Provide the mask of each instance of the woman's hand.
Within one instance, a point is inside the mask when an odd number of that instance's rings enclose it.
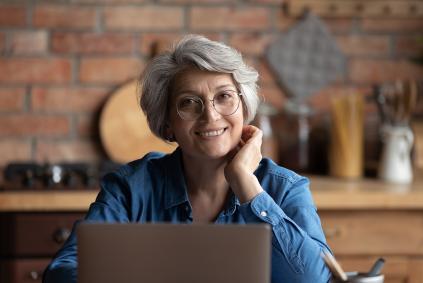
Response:
[[[232,189],[242,203],[250,200],[263,190],[262,189],[253,173],[257,168],[262,158],[261,150],[262,140],[262,131],[258,128],[251,125],[246,125],[243,129],[241,140],[237,148],[231,152],[231,159],[225,168],[225,176]]]

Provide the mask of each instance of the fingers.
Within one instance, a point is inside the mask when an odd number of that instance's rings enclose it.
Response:
[[[260,146],[261,146],[263,133],[262,132],[260,129],[254,126],[250,125],[245,125],[242,132],[242,140],[246,143],[256,143]]]

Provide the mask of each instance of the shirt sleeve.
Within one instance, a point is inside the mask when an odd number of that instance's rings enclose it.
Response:
[[[85,217],[85,221],[98,222],[129,222],[128,217],[126,196],[125,189],[127,185],[121,176],[117,173],[112,173],[105,176],[101,183],[101,189],[94,203],[92,203]],[[57,253],[45,271],[43,277],[43,283],[55,283],[59,282],[64,283],[77,283],[77,243],[76,232],[79,222],[76,222],[73,228],[71,234],[63,246]]]
[[[273,235],[272,240],[272,282],[329,282],[331,274],[321,257],[322,250],[329,250],[321,226],[320,220],[315,206],[314,206],[309,188],[309,183],[308,179],[302,177],[293,183],[287,182],[286,185],[289,185],[286,195],[279,198],[281,203],[278,204],[267,191],[263,191],[249,202],[240,206],[240,211],[247,223],[268,223],[272,228]]]

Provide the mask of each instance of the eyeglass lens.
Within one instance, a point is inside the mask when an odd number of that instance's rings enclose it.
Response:
[[[195,120],[201,116],[205,108],[203,100],[198,96],[190,95],[192,96],[184,96],[180,98],[177,102],[177,111],[181,118],[187,120]],[[240,94],[235,91],[225,91],[215,95],[211,101],[214,108],[219,114],[226,116],[231,115],[236,112],[239,106],[240,98],[239,99]]]

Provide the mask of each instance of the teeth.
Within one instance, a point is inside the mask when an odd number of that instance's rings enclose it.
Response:
[[[224,129],[219,130],[204,132],[199,132],[199,135],[205,137],[211,137],[221,135],[224,131]]]

